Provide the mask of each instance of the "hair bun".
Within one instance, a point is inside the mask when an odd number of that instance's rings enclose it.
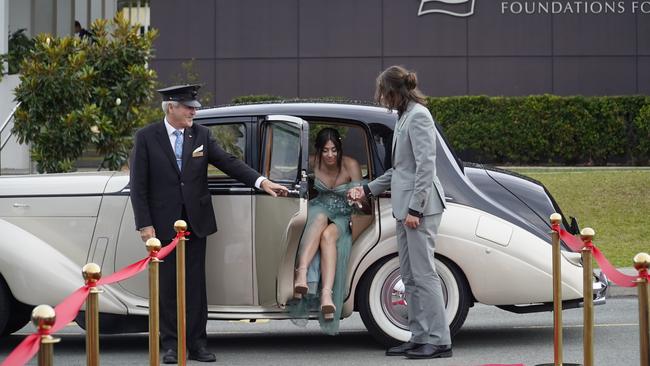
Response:
[[[417,84],[417,79],[416,74],[412,72],[408,72],[405,76],[404,79],[404,83],[406,87],[408,90],[412,90],[416,88]]]

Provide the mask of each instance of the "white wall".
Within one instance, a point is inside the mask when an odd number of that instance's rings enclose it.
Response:
[[[8,40],[9,10],[9,5],[8,0],[0,0],[0,54],[6,54],[8,50]],[[0,73],[4,73],[6,69],[4,62],[0,67]]]
[[[34,2],[33,17],[34,21],[33,28],[33,33],[34,35],[42,33],[54,34],[56,30],[55,31],[54,17],[53,12],[55,8],[54,6],[57,2],[50,0],[31,0]]]
[[[29,172],[30,159],[29,156],[29,149],[27,145],[19,145],[14,136],[12,137],[4,148],[0,153],[0,158],[2,173],[4,174],[8,172],[23,173]],[[0,83],[0,126],[2,126],[16,104],[14,100],[14,89],[19,83],[19,75],[5,75]],[[13,122],[0,135],[0,141],[3,141],[10,134]]]
[[[87,29],[90,24],[88,17],[88,0],[74,0],[75,6],[75,19],[80,22],[82,27]]]
[[[102,18],[103,9],[102,8],[102,0],[90,0],[91,6],[91,20],[87,27],[84,28],[89,28],[91,22],[99,18]]]
[[[73,0],[56,0],[57,10],[57,27],[56,32],[57,36],[62,37],[67,36],[73,34],[74,30],[74,19],[72,19],[72,12]]]
[[[30,22],[31,22],[30,13],[31,5],[31,1],[21,0],[8,0],[9,6],[9,31],[12,32],[22,28],[26,28],[27,30],[25,34],[30,37],[33,35]]]

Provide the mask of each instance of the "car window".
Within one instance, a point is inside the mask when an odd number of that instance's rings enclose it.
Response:
[[[382,124],[374,123],[369,124],[369,125],[377,151],[382,170],[385,170],[392,166],[391,157],[393,131],[389,128]]]
[[[216,140],[221,148],[243,161],[246,161],[245,150],[246,152],[246,128],[244,123],[233,123],[231,124],[220,124],[208,126],[211,131],[212,135]],[[219,169],[208,163],[208,178],[227,178],[227,175]]]
[[[283,182],[295,182],[298,176],[298,172],[300,163],[300,155],[301,146],[299,130],[293,125],[287,123],[275,122],[270,124],[266,133],[265,150],[265,174],[272,180]]]

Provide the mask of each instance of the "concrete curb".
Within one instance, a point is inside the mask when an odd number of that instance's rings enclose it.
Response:
[[[618,286],[610,280],[609,289],[608,287],[607,297],[615,298],[616,297],[626,297],[637,296],[637,287],[622,287]],[[638,274],[637,270],[632,267],[626,267],[622,268],[618,268],[618,270],[627,275],[636,275]],[[595,272],[600,274],[600,269],[596,269]]]

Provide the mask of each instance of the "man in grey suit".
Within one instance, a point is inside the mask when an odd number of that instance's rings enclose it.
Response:
[[[424,97],[416,87],[417,83],[415,74],[398,66],[391,66],[378,76],[376,98],[382,105],[398,111],[399,118],[393,136],[392,168],[367,185],[348,191],[349,198],[355,201],[378,195],[390,188],[393,214],[396,220],[397,240],[401,274],[405,287],[409,326],[412,335],[410,341],[386,351],[389,356],[401,355],[411,358],[439,358],[452,356],[450,332],[446,317],[440,280],[434,266],[435,239],[445,206],[443,189],[436,175],[436,142],[434,120],[424,104]]]

